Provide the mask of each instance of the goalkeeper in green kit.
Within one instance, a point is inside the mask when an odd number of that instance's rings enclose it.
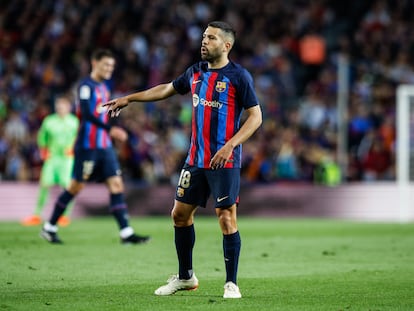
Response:
[[[36,207],[32,215],[22,220],[22,225],[27,226],[41,225],[42,221],[41,215],[48,199],[50,188],[55,185],[59,185],[63,188],[67,187],[71,179],[72,168],[74,159],[73,154],[73,148],[78,130],[79,122],[78,118],[71,112],[71,103],[68,98],[62,96],[55,99],[55,112],[44,119],[38,132],[37,141],[43,163],[40,178],[40,184],[38,197]],[[69,225],[70,219],[68,216],[72,209],[73,203],[65,212],[58,221],[61,226]]]

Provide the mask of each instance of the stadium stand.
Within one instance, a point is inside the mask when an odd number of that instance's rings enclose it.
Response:
[[[114,94],[119,95],[171,80],[199,57],[200,36],[207,22],[218,19],[229,21],[237,28],[238,41],[230,55],[234,61],[241,63],[253,73],[264,114],[264,123],[260,131],[245,146],[243,177],[246,183],[265,183],[280,181],[314,182],[314,172],[328,161],[335,163],[337,124],[336,108],[338,55],[345,54],[351,59],[351,78],[350,82],[348,168],[343,179],[349,182],[360,181],[395,180],[395,87],[400,83],[413,83],[414,77],[412,50],[414,41],[412,20],[410,16],[414,5],[412,1],[334,1],[324,0],[260,1],[230,0],[226,1],[106,0],[100,3],[78,0],[43,0],[35,1],[15,0],[0,2],[0,178],[9,181],[37,181],[41,164],[35,138],[42,119],[52,111],[52,104],[56,94],[71,93],[78,78],[88,73],[89,53],[97,46],[111,48],[117,55],[117,69],[112,83]],[[137,184],[159,184],[173,182],[184,156],[189,130],[190,98],[176,97],[166,102],[135,105],[134,112],[122,115],[122,121],[130,133],[128,144],[118,147],[127,180]],[[382,165],[375,165],[380,157]]]

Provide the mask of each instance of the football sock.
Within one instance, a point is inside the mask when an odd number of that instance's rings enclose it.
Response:
[[[66,208],[68,204],[72,199],[73,195],[66,190],[64,190],[64,191],[58,198],[55,204],[52,216],[48,222],[52,225],[56,225],[57,222],[60,217],[65,211]]]
[[[177,254],[179,266],[179,279],[189,279],[193,276],[192,265],[192,257],[193,249],[195,242],[195,234],[194,225],[186,227],[174,227],[175,231],[175,243]]]
[[[42,212],[46,203],[47,199],[49,195],[49,188],[47,187],[43,187],[41,186],[39,190],[36,206],[34,213],[36,215],[40,215]]]
[[[110,211],[115,218],[117,222],[120,229],[121,230],[129,226],[127,206],[125,202],[124,197],[122,193],[117,193],[119,194],[111,194],[110,197]]]
[[[230,281],[237,284],[237,274],[239,257],[241,246],[241,239],[238,231],[234,233],[229,235],[223,235],[223,249],[225,265],[226,273],[226,282]]]

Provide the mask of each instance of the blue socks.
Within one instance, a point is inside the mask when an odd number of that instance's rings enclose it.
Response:
[[[186,227],[174,227],[175,231],[175,244],[178,258],[179,268],[179,279],[190,279],[193,273],[192,260],[192,254],[195,241],[195,234],[194,225]],[[241,239],[238,231],[229,235],[223,235],[223,249],[226,273],[226,282],[230,281],[237,284],[237,277],[239,257],[241,248]]]
[[[58,220],[65,210],[70,201],[73,199],[73,195],[66,190],[58,197],[58,200],[56,201],[52,215],[49,221],[50,224],[55,226]]]
[[[117,194],[110,194],[110,211],[115,218],[121,230],[129,226],[128,217],[127,205],[126,204],[122,193]],[[53,212],[49,222],[51,225],[55,225],[60,217],[64,212],[67,206],[74,196],[66,190],[59,196],[59,197],[55,204]]]
[[[125,202],[124,197],[122,193],[117,193],[119,194],[111,194],[110,197],[110,211],[115,218],[117,222],[120,229],[121,230],[129,226],[128,221],[129,216],[128,215],[127,206]]]
[[[179,279],[189,279],[193,276],[192,263],[192,255],[193,249],[195,242],[195,234],[194,225],[186,227],[174,227],[175,231],[175,243],[177,254],[179,266]]]
[[[229,235],[223,235],[223,249],[225,265],[226,273],[226,282],[230,281],[237,284],[237,275],[239,258],[241,246],[241,239],[238,231]]]

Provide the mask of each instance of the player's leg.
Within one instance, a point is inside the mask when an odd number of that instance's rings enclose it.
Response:
[[[50,188],[53,185],[54,181],[52,160],[49,159],[44,162],[41,171],[39,182],[38,197],[37,195],[36,205],[33,214],[27,217],[22,220],[22,225],[29,226],[40,225],[42,222],[41,216],[49,196]]]
[[[190,279],[193,273],[192,258],[193,249],[195,242],[194,215],[198,206],[205,206],[208,197],[210,193],[204,171],[204,169],[200,169],[196,167],[192,167],[185,165],[181,172],[177,187],[176,195],[173,208],[171,214],[174,226],[175,238],[175,242],[179,266],[179,279]]]
[[[178,260],[179,271],[177,275],[173,275],[171,278],[167,280],[167,284],[160,287],[154,292],[157,295],[171,295],[181,290],[194,290],[198,288],[198,280],[193,270],[193,264],[192,260],[193,256],[193,250],[195,242],[195,233],[193,220],[197,205],[188,204],[175,200],[174,206],[171,214],[174,225],[175,246]]]
[[[68,205],[73,199],[84,187],[84,183],[89,179],[93,172],[95,164],[94,159],[94,154],[88,151],[81,151],[76,154],[73,169],[72,179],[69,185],[59,196],[55,202],[54,208],[51,216],[48,222],[44,223],[41,233],[41,237],[52,243],[62,243],[57,234],[58,229],[57,222],[65,211]]]
[[[179,267],[179,274],[178,272],[179,279],[190,279],[193,274],[192,257],[195,241],[194,218],[194,214],[196,210],[196,205],[187,204],[176,200],[171,214],[174,225],[175,243]]]
[[[166,285],[162,286],[155,291],[155,295],[169,295],[173,294],[179,290],[190,290],[198,287],[198,280],[193,272],[192,254],[195,242],[194,216],[197,206],[205,206],[209,194],[208,185],[204,175],[204,170],[185,165],[182,171],[177,185],[176,196],[173,209],[171,213],[174,226],[175,243],[179,267],[179,273],[168,280]]]
[[[240,181],[240,169],[221,169],[219,170],[212,170],[207,174],[209,183],[215,203],[217,217],[223,236],[223,252],[226,274],[226,279],[223,298],[241,298],[240,290],[237,285],[237,276],[239,259],[241,247],[241,240],[237,224],[237,206],[239,197]]]
[[[129,218],[127,206],[124,195],[124,184],[121,176],[121,172],[118,161],[114,152],[113,149],[109,149],[102,152],[99,160],[98,169],[102,167],[102,179],[103,177],[110,194],[110,204],[109,208],[117,223],[120,230],[121,243],[126,244],[138,244],[147,242],[150,238],[149,236],[143,236],[135,234],[133,229],[129,224]]]
[[[73,158],[69,158],[65,157],[60,160],[59,170],[57,170],[57,184],[61,186],[64,189],[68,188],[70,184],[71,180],[71,174],[73,170],[73,166],[74,162]],[[70,224],[70,216],[72,212],[74,205],[74,200],[72,200],[68,203],[64,212],[61,216],[58,221],[58,226],[66,226]]]
[[[53,211],[49,221],[44,223],[41,233],[41,237],[52,243],[62,243],[62,242],[57,235],[58,228],[57,223],[59,219],[63,214],[68,205],[72,200],[84,187],[84,183],[80,182],[73,178],[68,188],[63,191],[57,199],[55,203]]]
[[[124,185],[121,176],[112,176],[107,179],[106,182],[110,195],[110,204],[109,206],[110,212],[114,217],[118,225],[120,232],[121,243],[126,244],[138,244],[147,242],[151,238],[148,236],[144,236],[135,234],[134,230],[129,224],[129,217],[127,207],[124,196]]]
[[[50,192],[49,186],[45,186],[40,184],[39,187],[38,195],[35,208],[34,215],[36,215],[40,217],[45,206],[47,202],[49,196],[49,192]]]
[[[217,214],[221,230],[223,234],[223,251],[226,274],[225,291],[224,298],[240,298],[241,296],[240,291],[237,286],[237,277],[239,258],[241,247],[241,240],[237,225],[237,205],[233,204],[230,208],[216,208],[216,214]]]

